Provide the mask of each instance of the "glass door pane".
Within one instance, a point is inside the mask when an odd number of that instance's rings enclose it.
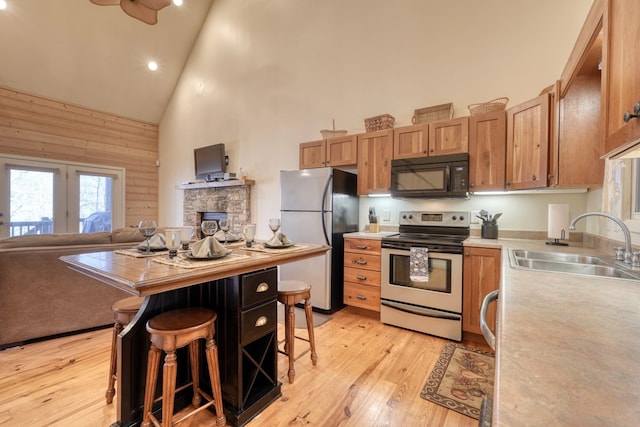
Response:
[[[46,171],[26,170],[10,168],[9,173],[9,236],[17,236],[29,234],[49,234],[53,232],[54,214],[54,172]]]
[[[89,175],[79,174],[79,232],[86,233],[112,230],[112,198],[113,178],[107,176]]]

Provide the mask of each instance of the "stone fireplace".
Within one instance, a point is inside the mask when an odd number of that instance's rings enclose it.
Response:
[[[183,207],[183,224],[195,226],[198,234],[204,213],[217,214],[226,213],[227,218],[231,220],[231,232],[240,233],[244,225],[251,222],[250,207],[250,196],[252,181],[245,181],[235,180],[229,181],[195,184],[186,184],[179,187],[184,190]]]

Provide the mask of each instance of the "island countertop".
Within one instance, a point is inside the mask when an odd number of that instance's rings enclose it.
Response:
[[[496,339],[496,381],[493,412],[493,426],[550,426],[554,425],[607,426],[633,426],[640,425],[640,332],[640,281],[596,277],[511,268],[508,250],[515,249],[576,253],[612,257],[596,250],[573,245],[569,247],[548,246],[541,241],[507,239],[491,240],[470,238],[464,245],[502,248],[502,263]]]
[[[87,253],[64,256],[59,259],[68,264],[70,268],[80,272],[104,283],[118,288],[135,295],[144,296],[181,288],[196,284],[251,272],[317,256],[329,250],[330,246],[307,244],[300,244],[300,248],[293,250],[286,249],[281,251],[273,250],[266,252],[245,249],[238,247],[233,248],[233,254],[241,255],[239,259],[222,263],[195,268],[184,268],[153,261],[154,257],[140,258],[124,255],[111,251]]]

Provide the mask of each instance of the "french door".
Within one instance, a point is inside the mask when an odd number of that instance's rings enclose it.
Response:
[[[113,228],[122,227],[124,223],[124,169],[76,163],[69,163],[2,155],[0,161],[0,238],[30,234],[47,234],[51,233],[111,231]]]

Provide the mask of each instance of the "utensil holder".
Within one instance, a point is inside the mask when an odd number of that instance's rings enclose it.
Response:
[[[374,233],[379,233],[380,231],[380,227],[378,223],[370,223],[369,226],[369,232]]]
[[[497,224],[487,223],[483,223],[481,227],[481,237],[487,239],[497,239],[498,237],[498,226]]]

